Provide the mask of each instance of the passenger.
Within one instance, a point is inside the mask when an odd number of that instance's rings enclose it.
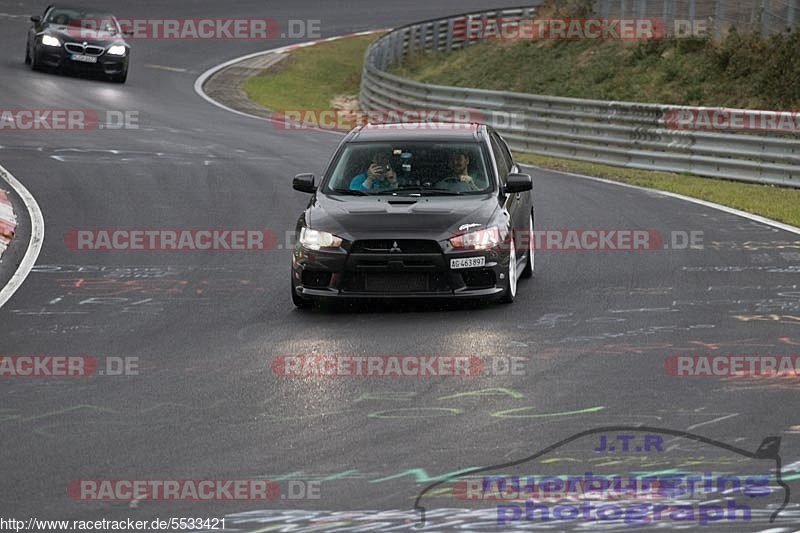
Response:
[[[397,188],[398,185],[397,176],[390,163],[389,158],[385,153],[379,152],[374,155],[370,165],[366,173],[361,173],[355,176],[350,182],[349,189],[356,190],[367,192],[371,192]]]

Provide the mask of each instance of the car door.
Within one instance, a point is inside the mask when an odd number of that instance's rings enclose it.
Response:
[[[510,217],[510,221],[509,225],[514,234],[517,253],[518,260],[520,256],[519,248],[520,242],[518,237],[521,231],[527,230],[527,219],[521,211],[524,207],[524,202],[520,194],[504,194],[505,200],[504,206]],[[496,132],[490,130],[490,140],[499,175],[499,180],[501,187],[505,186],[508,175],[512,170],[514,164],[503,141]]]

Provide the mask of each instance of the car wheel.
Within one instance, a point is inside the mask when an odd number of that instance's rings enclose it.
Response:
[[[291,282],[291,290],[292,300],[294,305],[299,308],[306,308],[310,307],[313,303],[312,301],[301,297],[296,293],[294,282]]]
[[[528,240],[528,245],[526,266],[524,268],[521,273],[521,278],[530,278],[533,276],[535,264],[534,235],[533,231],[534,225],[534,221],[533,210],[529,217]]]
[[[33,71],[37,71],[41,70],[41,68],[38,63],[37,58],[37,54],[35,46],[34,46],[32,50],[32,52],[30,56],[30,66]]]
[[[506,288],[501,300],[504,303],[512,303],[515,298],[517,290],[517,260],[513,235],[510,239],[509,256],[509,264],[508,264]]]

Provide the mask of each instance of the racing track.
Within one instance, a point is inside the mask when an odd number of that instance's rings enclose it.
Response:
[[[213,107],[193,93],[193,82],[201,72],[232,57],[290,43],[134,41],[131,75],[126,85],[31,72],[22,62],[27,16],[43,8],[0,0],[0,108],[118,109],[139,111],[139,131],[0,132],[0,163],[33,193],[45,217],[47,236],[33,273],[0,312],[0,354],[79,354],[140,358],[140,376],[53,380],[9,378],[0,382],[0,433],[2,437],[0,515],[65,519],[188,516],[211,517],[259,509],[410,510],[422,484],[400,473],[421,468],[430,476],[524,456],[575,433],[598,426],[645,424],[692,432],[754,450],[765,436],[783,435],[783,463],[795,470],[800,458],[796,380],[681,379],[664,374],[663,357],[679,353],[797,354],[800,343],[800,248],[797,235],[712,209],[649,192],[534,169],[538,228],[651,228],[663,231],[704,231],[705,250],[633,252],[539,252],[534,280],[521,282],[515,305],[443,309],[370,307],[349,312],[295,311],[288,297],[290,253],[284,249],[258,253],[72,252],[64,244],[63,233],[78,228],[269,228],[281,235],[293,225],[307,197],[290,189],[291,176],[302,171],[320,172],[340,137],[315,131],[289,132]],[[337,0],[278,2],[146,1],[133,3],[116,0],[107,4],[119,17],[266,17],[321,20],[323,37],[395,25],[509,2],[461,1],[354,2]],[[298,477],[327,476],[320,501],[285,504],[144,502],[137,505],[72,501],[64,493],[73,479],[148,479],[273,477],[293,473]],[[526,357],[526,375],[455,379],[380,379],[288,380],[273,376],[269,364],[274,355],[309,354],[455,354]],[[451,397],[456,393],[501,387],[519,394]],[[505,418],[491,414],[521,408],[515,415],[586,412],[538,418]],[[21,257],[23,238],[10,251]]]

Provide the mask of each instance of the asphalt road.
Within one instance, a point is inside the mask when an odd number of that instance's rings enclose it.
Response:
[[[664,372],[664,357],[676,354],[797,354],[800,343],[800,240],[796,235],[715,210],[652,193],[533,169],[538,228],[653,229],[663,233],[702,231],[704,248],[639,252],[540,251],[534,280],[522,281],[514,305],[446,308],[369,306],[352,309],[297,311],[288,297],[290,251],[197,253],[185,252],[75,252],[66,247],[63,234],[78,228],[267,228],[281,235],[291,230],[308,197],[291,189],[291,176],[302,171],[320,172],[340,137],[315,131],[288,132],[211,106],[192,91],[197,75],[226,59],[293,41],[135,41],[131,73],[127,85],[29,71],[22,61],[27,17],[45,6],[0,1],[0,109],[113,109],[139,112],[139,129],[56,132],[0,132],[0,162],[33,193],[45,216],[46,239],[36,266],[16,295],[0,310],[0,354],[73,354],[139,358],[139,375],[65,379],[0,379],[0,517],[66,519],[228,517],[227,530],[252,531],[275,521],[295,527],[333,517],[374,531],[378,523],[409,529],[415,497],[431,481],[450,472],[521,458],[580,431],[607,425],[646,425],[695,433],[751,451],[767,436],[781,436],[784,474],[791,480],[800,466],[797,379],[678,378]],[[121,17],[265,17],[320,20],[323,37],[389,26],[508,2],[473,1],[403,2],[312,1],[227,3],[198,0],[122,2],[103,3]],[[488,362],[523,357],[523,373],[466,378],[292,379],[273,375],[270,361],[279,354],[456,354],[480,356]],[[256,479],[321,481],[321,499],[271,502],[79,502],[66,496],[68,482],[81,479]],[[720,460],[725,451],[686,449],[673,466],[717,470],[742,466],[747,459]],[[455,510],[441,511],[442,529],[478,529]],[[442,495],[427,502],[428,510],[460,508],[459,502]],[[632,472],[644,463],[622,455],[614,468]],[[26,240],[19,239],[7,257],[20,257]],[[778,519],[798,521],[796,503]],[[744,530],[768,529],[762,522],[736,525]],[[565,468],[578,460],[561,455]],[[348,519],[333,511],[354,511]],[[579,528],[572,522],[551,528]],[[395,510],[406,514],[369,514]]]

